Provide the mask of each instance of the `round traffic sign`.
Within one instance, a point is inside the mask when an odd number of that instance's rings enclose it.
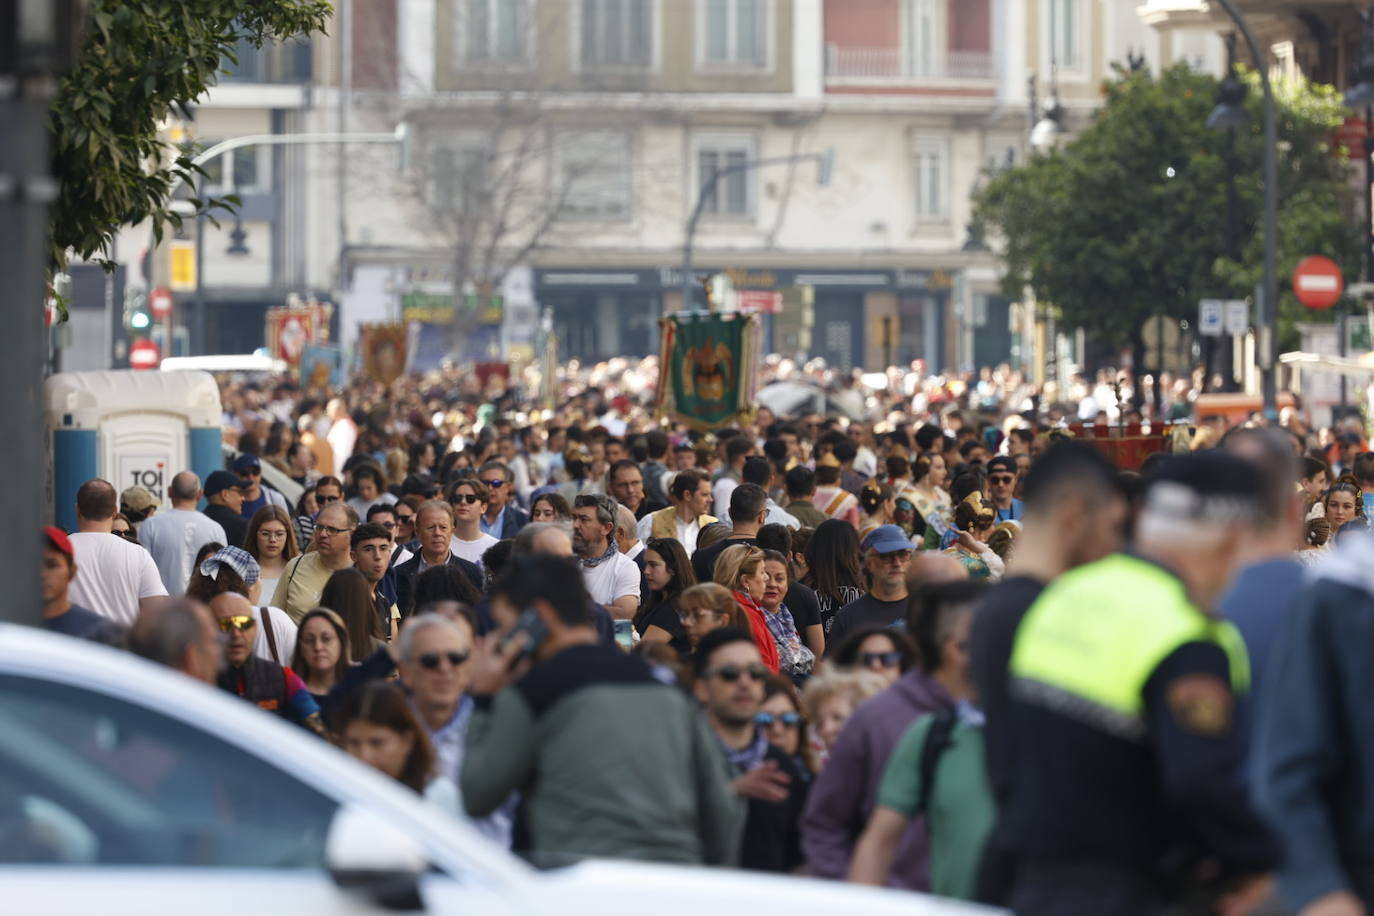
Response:
[[[1295,295],[1302,304],[1313,309],[1326,309],[1334,305],[1340,298],[1344,290],[1344,282],[1339,266],[1329,258],[1317,255],[1304,258],[1297,266],[1292,277],[1292,283]]]
[[[148,294],[148,305],[155,319],[164,320],[171,315],[174,302],[172,291],[166,287],[157,287]]]
[[[129,366],[134,369],[153,369],[160,363],[160,352],[158,346],[146,338],[142,338],[135,341],[131,346],[129,354]]]

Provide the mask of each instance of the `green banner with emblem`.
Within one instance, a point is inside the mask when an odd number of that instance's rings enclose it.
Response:
[[[717,429],[752,418],[759,340],[758,316],[735,312],[717,313],[689,313],[665,316],[661,321],[661,337],[658,411],[695,428],[706,430]]]

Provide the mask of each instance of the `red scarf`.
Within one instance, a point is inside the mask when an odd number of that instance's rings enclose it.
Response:
[[[764,611],[748,594],[734,591],[733,595],[737,603],[743,610],[749,622],[751,634],[764,664],[776,675],[779,671],[779,657],[776,644],[763,615]]]

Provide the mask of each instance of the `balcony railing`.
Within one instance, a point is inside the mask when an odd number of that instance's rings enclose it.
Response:
[[[918,82],[925,80],[992,80],[998,76],[992,52],[949,50],[925,59],[899,48],[843,47],[832,43],[826,45],[826,73],[829,78],[887,81]]]

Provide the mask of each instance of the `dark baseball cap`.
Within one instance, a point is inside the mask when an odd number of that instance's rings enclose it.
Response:
[[[227,471],[221,470],[216,470],[207,477],[204,486],[204,493],[206,497],[213,496],[228,489],[248,487],[250,484]]]
[[[233,471],[237,474],[242,474],[249,470],[261,470],[261,464],[260,459],[255,455],[247,453],[243,453],[238,456],[233,464]]]
[[[990,473],[1001,470],[1016,474],[1018,469],[1015,459],[1009,456],[1000,455],[992,458],[985,464],[985,469]]]

